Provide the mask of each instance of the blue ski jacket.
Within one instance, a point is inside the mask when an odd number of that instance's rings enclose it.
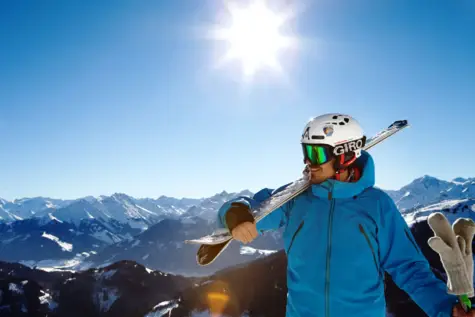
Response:
[[[330,180],[318,185],[312,185],[308,190],[262,219],[257,225],[259,235],[268,230],[284,227],[283,235],[285,250],[287,257],[287,289],[286,317],[339,317],[348,315],[362,317],[384,317],[386,313],[384,286],[384,271],[388,272],[399,287],[408,293],[429,317],[452,317],[452,308],[457,302],[456,296],[448,294],[446,284],[433,274],[426,259],[417,245],[410,230],[391,198],[383,191],[375,187],[375,175],[373,158],[364,150],[357,162],[361,167],[361,178],[354,183]],[[242,202],[253,208],[274,193],[284,189],[287,184],[275,190],[264,188],[251,197],[242,196],[228,201],[218,211],[219,224],[224,228],[228,227],[225,218],[232,202]]]

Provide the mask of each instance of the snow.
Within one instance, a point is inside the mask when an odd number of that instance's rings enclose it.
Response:
[[[58,306],[58,304],[53,300],[51,295],[47,293],[42,290],[39,291],[44,295],[39,296],[40,304],[47,304],[50,310],[55,310]]]
[[[453,200],[446,200],[436,203],[417,209],[414,211],[403,214],[405,221],[410,225],[414,224],[414,223],[426,220],[429,215],[436,212],[442,212],[446,217],[451,224],[457,219],[462,217],[465,218],[469,218],[475,220],[475,199],[455,199]]]
[[[155,215],[156,214],[151,211],[141,206],[137,205],[135,205],[136,207],[150,214],[151,214]]]
[[[208,280],[206,281],[201,283],[199,286],[204,286],[208,284],[210,284],[214,282],[213,280]]]
[[[52,215],[52,213],[48,213],[49,218],[52,220],[56,221],[60,223],[62,223],[64,222],[60,220]]]
[[[242,246],[240,249],[240,254],[243,255],[253,255],[257,253],[257,254],[262,255],[269,255],[274,253],[278,251],[276,250],[269,250],[257,249],[246,246]]]
[[[404,213],[413,209],[422,207],[439,202],[443,200],[448,200],[473,198],[475,194],[475,186],[472,185],[472,180],[461,178],[457,178],[451,181],[445,181],[426,175],[416,179],[409,184],[396,191],[390,191],[390,194],[396,203],[401,212]]]
[[[115,234],[111,232],[106,230],[102,230],[102,231],[95,232],[90,236],[94,236],[93,237],[108,244],[111,244],[119,242],[123,240],[122,238]]]
[[[118,271],[114,269],[115,270],[109,270],[102,273],[101,277],[104,279],[109,279]]]
[[[43,232],[42,237],[49,239],[55,242],[61,247],[63,251],[66,251],[71,252],[73,248],[73,245],[62,241],[54,235],[48,234],[45,232]]]
[[[18,286],[17,284],[13,283],[9,283],[9,290],[18,294],[23,294],[23,289]]]
[[[184,224],[196,224],[196,221],[189,217],[185,217],[181,219],[181,222]]]
[[[164,314],[169,314],[169,316],[171,315],[171,311],[175,308],[179,306],[178,301],[174,300],[170,300],[172,301],[165,301],[160,303],[153,307],[153,311],[145,315],[144,317],[160,317],[166,315]]]
[[[96,304],[98,305],[101,312],[108,312],[114,303],[120,296],[118,289],[114,288],[102,288],[102,289],[98,291],[96,295],[97,295]]]
[[[50,201],[46,201],[45,204],[46,208],[52,209],[57,207],[56,206],[55,204],[54,204]]]
[[[34,267],[37,269],[42,270],[47,272],[60,271],[64,271],[75,272],[84,259],[82,256],[77,256],[71,259],[51,260],[31,261],[33,260],[25,261],[19,261],[19,263],[27,266],[32,268]]]
[[[8,244],[12,242],[21,238],[22,236],[20,235],[16,235],[18,236],[15,236],[11,238],[7,239],[4,239],[0,242],[3,244]]]
[[[14,214],[11,214],[15,220],[22,220],[24,219]]]

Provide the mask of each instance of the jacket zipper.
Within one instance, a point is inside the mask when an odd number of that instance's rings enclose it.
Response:
[[[328,197],[331,201],[329,217],[328,224],[327,249],[326,262],[326,269],[325,292],[325,316],[330,317],[329,297],[330,277],[330,262],[331,256],[332,228],[334,208],[335,202],[332,196],[333,187],[330,192]]]
[[[302,220],[302,221],[297,229],[294,233],[291,240],[289,247],[287,251],[287,256],[289,253],[293,243],[296,236],[299,232],[300,231],[304,224],[304,220]]]
[[[375,251],[368,236],[366,232],[361,224],[359,224],[359,229],[360,231],[364,236],[367,242],[369,247],[370,247],[372,253],[375,266],[377,271],[378,271],[378,276],[380,273],[379,267],[376,256]]]

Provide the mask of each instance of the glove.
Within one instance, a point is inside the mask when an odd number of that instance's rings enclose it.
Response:
[[[237,202],[232,202],[231,206],[227,212],[225,217],[227,226],[230,232],[237,226],[242,223],[247,222],[253,222],[254,218],[249,207],[245,204]]]
[[[470,297],[473,297],[475,295],[473,291],[473,276],[474,273],[473,262],[472,243],[475,232],[475,222],[470,219],[459,218],[454,222],[453,229],[456,236],[458,244],[460,249],[465,263],[466,269],[469,279],[470,285],[472,292],[466,294]]]
[[[473,294],[473,282],[471,282],[473,278],[468,275],[466,266],[462,252],[459,243],[463,245],[466,241],[457,237],[451,227],[449,222],[441,212],[431,214],[428,218],[428,222],[435,235],[428,240],[428,244],[433,250],[439,254],[443,266],[447,274],[447,279],[448,293],[456,295]],[[463,228],[464,226],[458,225]]]

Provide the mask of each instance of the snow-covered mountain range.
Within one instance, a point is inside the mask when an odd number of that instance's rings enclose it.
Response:
[[[138,242],[133,237],[143,233],[145,237],[153,236],[154,231],[147,230],[157,224],[161,228],[170,221],[175,220],[188,224],[189,230],[196,228],[193,223],[198,221],[200,229],[190,231],[190,233],[204,234],[213,229],[217,210],[225,201],[239,195],[252,195],[247,191],[236,193],[228,193],[224,191],[209,198],[195,199],[179,199],[163,196],[157,199],[145,198],[137,199],[124,194],[115,194],[111,196],[89,197],[66,201],[56,200],[40,197],[9,202],[4,200],[0,201],[0,209],[3,220],[0,224],[0,260],[15,261],[39,265],[51,265],[51,260],[71,266],[115,243],[138,246]],[[163,229],[157,237],[157,241],[153,246],[158,245],[164,241],[169,245],[168,239],[177,235],[170,229]],[[176,237],[176,245],[170,245],[176,248],[182,242]],[[145,241],[154,241],[146,237]]]
[[[63,200],[38,197],[29,199],[27,198],[11,201],[0,199],[0,222],[8,222],[33,218],[46,218],[73,223],[79,223],[84,219],[96,219],[101,222],[108,222],[111,218],[121,223],[127,223],[132,227],[144,230],[150,225],[155,223],[164,218],[180,216],[190,208],[205,199],[179,199],[163,196],[156,199],[147,198],[139,199],[121,193],[117,193],[110,196],[104,196],[94,197],[90,196],[72,200]]]
[[[85,268],[91,266],[105,266],[120,260],[133,260],[153,269],[182,274],[207,274],[234,264],[244,263],[269,254],[281,249],[280,231],[270,232],[245,247],[234,241],[213,265],[203,268],[196,265],[195,257],[197,246],[184,244],[183,240],[204,235],[213,231],[216,227],[216,219],[217,211],[224,202],[238,195],[252,196],[251,191],[245,190],[238,193],[221,192],[211,197],[198,199],[179,199],[163,196],[157,199],[149,198],[136,198],[118,193],[111,196],[85,197],[73,200],[62,200],[39,197],[12,201],[0,200],[0,255],[0,260],[16,261],[41,267],[60,266],[72,268]],[[425,175],[396,191],[388,190],[388,194],[393,198],[407,222],[411,224],[435,211],[445,211],[452,219],[454,214],[474,218],[475,178],[458,178],[448,181]]]
[[[460,177],[450,181],[441,180],[437,178],[426,175],[416,179],[409,184],[396,191],[386,191],[393,199],[401,212],[403,213],[407,211],[446,200],[453,200],[471,198],[475,198],[475,178],[469,178],[465,179]]]

